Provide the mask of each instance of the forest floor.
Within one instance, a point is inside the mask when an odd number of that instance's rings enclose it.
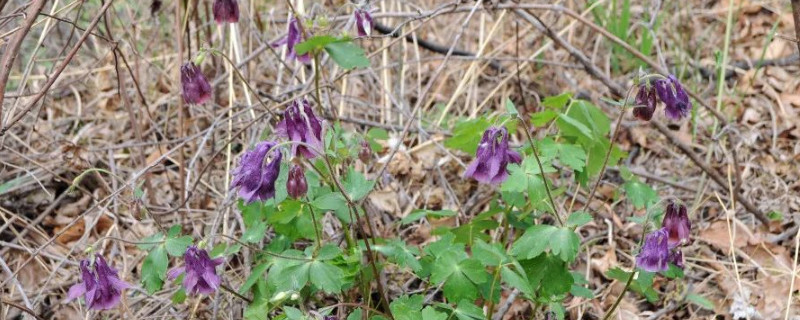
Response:
[[[643,231],[631,217],[642,216],[622,191],[623,175],[631,173],[653,188],[662,199],[680,199],[689,206],[693,241],[684,249],[686,276],[681,282],[656,277],[653,287],[662,297],[653,303],[630,291],[619,306],[618,319],[706,319],[719,314],[724,319],[798,319],[800,308],[796,268],[800,231],[800,66],[790,3],[784,0],[598,1],[520,1],[477,5],[471,1],[375,1],[375,21],[419,40],[411,43],[373,30],[372,37],[355,41],[370,57],[370,67],[344,75],[337,69],[322,77],[328,108],[336,110],[342,129],[362,134],[375,127],[389,133],[375,151],[375,165],[356,165],[368,178],[380,181],[366,203],[381,238],[400,238],[413,247],[435,240],[434,228],[462,223],[461,219],[424,220],[399,227],[393,223],[417,209],[454,210],[467,219],[485,210],[493,197],[490,187],[462,178],[471,155],[442,148],[442,142],[453,135],[454,120],[505,112],[505,100],[513,101],[523,118],[542,110],[542,99],[566,93],[591,102],[605,111],[613,126],[620,111],[616,103],[639,74],[669,70],[697,97],[690,119],[669,122],[657,111],[662,124],[639,121],[630,114],[624,115],[616,144],[626,154],[619,164],[609,167],[591,204],[585,204],[589,190],[570,179],[554,180],[566,191],[557,199],[561,208],[593,208],[594,220],[579,229],[583,249],[570,269],[582,272],[595,299],[572,297],[564,301],[569,319],[600,319],[624,288],[624,282],[606,276],[614,266],[629,270],[634,262],[631,250]],[[235,53],[242,75],[258,97],[227,73],[224,59],[209,56],[203,67],[215,90],[211,102],[191,106],[181,103],[180,65],[197,52],[231,36],[209,19],[211,1],[202,0],[187,24],[188,35],[179,58],[175,1],[165,1],[157,8],[141,1],[117,0],[72,57],[70,53],[102,7],[101,1],[55,1],[48,2],[21,46],[2,100],[0,155],[0,319],[16,319],[28,310],[51,319],[80,319],[86,315],[77,303],[63,303],[69,287],[80,280],[78,264],[88,246],[111,254],[120,274],[135,280],[147,252],[133,244],[160,230],[158,225],[182,224],[186,233],[201,239],[210,230],[235,237],[242,235],[234,191],[229,191],[231,171],[242,151],[261,139],[275,123],[258,100],[290,101],[294,94],[313,88],[312,69],[299,63],[281,63],[280,49],[271,46],[285,34],[288,9],[283,1],[239,1],[242,8]],[[150,296],[133,281],[135,295],[124,300],[129,313],[106,312],[107,318],[180,318],[196,313],[203,319],[217,303],[170,305],[170,286]],[[37,1],[12,0],[0,9],[0,51],[27,17],[21,13]],[[342,1],[305,1],[303,10],[327,16],[330,24],[351,31],[349,10]],[[248,278],[248,264],[226,264],[227,285],[236,288]],[[508,302],[504,319],[532,318],[530,303],[520,299]],[[519,14],[520,7],[537,16],[562,44],[554,44],[540,24]],[[65,59],[71,60],[40,101],[37,96]],[[608,37],[617,37],[650,59],[651,66]],[[467,53],[444,58],[456,35],[456,48]],[[536,138],[552,134],[551,125],[534,128]],[[525,144],[525,134],[512,131],[512,145]],[[716,66],[727,57],[723,82]],[[326,233],[335,234],[340,226],[328,223]],[[394,279],[390,286],[402,286],[405,279]],[[731,31],[726,55],[726,25]],[[408,122],[413,112],[423,121]],[[677,145],[687,146],[695,160]],[[384,165],[385,176],[375,177]],[[591,28],[598,24],[607,34]]]

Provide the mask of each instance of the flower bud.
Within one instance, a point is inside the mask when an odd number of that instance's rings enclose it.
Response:
[[[306,179],[304,173],[303,167],[299,165],[293,165],[288,174],[288,178],[286,188],[289,195],[294,198],[299,198],[303,197],[306,193],[308,189]]]
[[[373,22],[372,16],[368,10],[362,8],[358,8],[354,13],[356,22],[357,32],[360,37],[369,36],[371,33]]]
[[[232,23],[237,23],[239,19],[239,9],[238,5],[237,0],[215,0],[213,4],[213,12],[215,21],[220,24],[227,22]]]
[[[181,73],[182,95],[186,103],[191,104],[201,104],[210,98],[212,89],[211,86],[200,68],[192,62],[189,62],[181,66]]]
[[[367,164],[369,164],[372,158],[372,150],[370,144],[366,141],[362,141],[361,144],[361,148],[358,154],[358,157],[362,163]]]

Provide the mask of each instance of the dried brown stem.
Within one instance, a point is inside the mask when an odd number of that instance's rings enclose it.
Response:
[[[16,31],[14,36],[6,47],[0,63],[0,126],[2,125],[3,113],[3,103],[5,94],[5,90],[12,67],[17,56],[19,55],[18,52],[23,41],[29,32],[38,15],[44,7],[46,0],[36,0],[28,7],[28,11],[26,13],[26,18],[23,22],[20,30]],[[1,137],[5,130],[0,131],[0,132]],[[1,4],[5,7],[5,1]]]
[[[73,48],[63,60],[54,73],[48,76],[48,80],[43,87],[40,92],[36,94],[25,108],[11,119],[7,124],[0,129],[0,137],[2,137],[8,130],[25,116],[44,96],[66,68],[75,56],[83,44],[104,15],[106,11],[114,1],[110,0],[101,7],[98,13],[93,19],[85,32],[81,36]],[[10,61],[6,69],[5,57],[2,62],[3,67],[0,71],[0,96],[0,109],[2,109],[2,102],[5,85],[8,79],[8,74],[11,65]],[[6,53],[16,54],[15,50],[7,50]],[[32,12],[34,17],[38,15],[37,12]]]

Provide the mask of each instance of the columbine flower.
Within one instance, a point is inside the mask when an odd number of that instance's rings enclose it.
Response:
[[[680,269],[684,269],[683,256],[681,250],[675,250],[669,253],[669,263],[670,263],[680,268]]]
[[[687,209],[684,205],[671,202],[666,206],[666,212],[661,225],[668,231],[668,241],[670,248],[671,248],[688,243],[690,236],[691,223],[687,214]]]
[[[466,170],[464,176],[473,178],[483,183],[487,183],[495,185],[502,183],[508,176],[507,167],[508,163],[520,163],[522,159],[519,153],[510,149],[508,143],[508,131],[503,127],[490,127],[484,133],[480,143],[477,148],[476,157]]]
[[[277,44],[286,44],[287,48],[286,55],[286,60],[291,60],[295,59],[303,63],[310,63],[311,59],[310,53],[306,53],[302,55],[297,55],[295,50],[295,46],[305,40],[306,36],[302,34],[300,27],[298,19],[293,17],[289,23],[288,28],[287,37],[283,40]]]
[[[644,82],[639,86],[639,90],[635,98],[636,107],[633,110],[633,115],[643,121],[650,121],[656,109],[657,97],[655,87],[651,84]]]
[[[269,150],[273,148],[277,143],[270,141],[263,141],[256,145],[254,149],[248,151],[241,157],[239,165],[233,172],[234,176],[231,187],[234,188],[239,188],[239,196],[249,203],[256,201],[263,201],[274,197],[275,193],[275,182],[279,174],[282,155],[279,149],[275,148],[268,154]]]
[[[304,172],[303,167],[299,165],[293,165],[289,170],[286,188],[288,194],[292,197],[296,199],[303,197],[307,193],[308,187]]]
[[[203,249],[199,249],[193,245],[188,247],[184,255],[184,266],[171,269],[167,274],[169,279],[173,280],[181,274],[185,274],[183,281],[183,286],[190,295],[199,294],[212,294],[219,286],[221,282],[220,277],[216,274],[215,266],[222,264],[224,260],[221,258],[211,259],[207,251]]]
[[[181,79],[183,100],[190,104],[201,104],[210,98],[212,89],[211,86],[202,72],[202,70],[192,62],[188,62],[181,67]]]
[[[684,117],[689,115],[692,105],[687,93],[674,75],[669,75],[666,80],[660,79],[655,81],[655,90],[658,95],[660,100],[665,103],[665,114],[670,118],[674,120],[679,120]]]
[[[322,138],[322,134],[323,122],[315,116],[308,102],[304,98],[302,101],[296,100],[284,111],[284,118],[276,127],[276,134],[298,143],[293,143],[291,155],[295,156],[299,153],[309,159],[316,157],[323,149]]]
[[[120,301],[122,289],[131,288],[131,285],[119,279],[117,271],[110,267],[101,255],[96,254],[95,262],[92,267],[89,260],[85,259],[80,262],[80,267],[82,274],[82,282],[74,285],[69,289],[67,302],[73,300],[82,295],[84,296],[86,305],[91,309],[98,310],[106,310],[114,308]]]
[[[641,269],[652,272],[666,271],[668,269],[668,265],[670,252],[668,244],[668,234],[666,228],[662,228],[647,235],[646,236],[644,244],[640,252],[636,257],[636,265]]]
[[[369,36],[371,33],[373,22],[372,16],[368,10],[361,8],[357,8],[354,13],[358,35],[359,37]]]
[[[216,22],[221,24],[226,22],[233,23],[237,23],[239,19],[239,8],[237,0],[215,0],[213,4],[213,10],[214,18]]]

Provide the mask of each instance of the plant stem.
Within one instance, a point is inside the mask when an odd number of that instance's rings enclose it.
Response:
[[[622,109],[616,123],[616,127],[613,135],[610,141],[608,150],[605,156],[604,162],[600,172],[598,176],[598,179],[594,185],[587,199],[586,203],[586,207],[589,208],[596,192],[602,179],[606,169],[616,140],[620,131],[621,123],[626,112],[626,108],[632,91],[635,86],[631,86],[627,92],[624,100]]]
[[[614,312],[618,306],[621,302],[622,299],[629,288],[631,284],[633,279],[637,272],[633,270],[630,275],[623,290],[618,297],[607,314],[603,317],[603,320],[608,320],[614,313]]]
[[[321,249],[321,234],[319,230],[319,226],[316,224],[318,223],[312,206],[311,207],[310,202],[308,198],[306,196],[306,204],[303,205],[308,205],[314,228],[316,239],[317,249],[316,247],[315,252],[319,250],[320,247]]]
[[[633,279],[637,272],[635,263],[634,261],[634,266],[623,290],[617,298],[611,309],[609,310],[603,318],[603,320],[607,320],[611,317],[618,306],[632,283]],[[641,248],[646,236],[647,228],[649,221],[651,211],[652,210],[648,209],[645,218],[643,226],[643,232],[642,237],[638,243],[638,247]]]
[[[530,132],[530,128],[525,121],[525,120],[518,116],[521,124],[523,125],[527,138],[531,146],[532,152],[534,156],[538,166],[549,201],[553,210],[553,214],[560,226],[564,226],[564,225],[552,196],[543,167],[543,166],[536,150],[535,144],[532,137]]]

